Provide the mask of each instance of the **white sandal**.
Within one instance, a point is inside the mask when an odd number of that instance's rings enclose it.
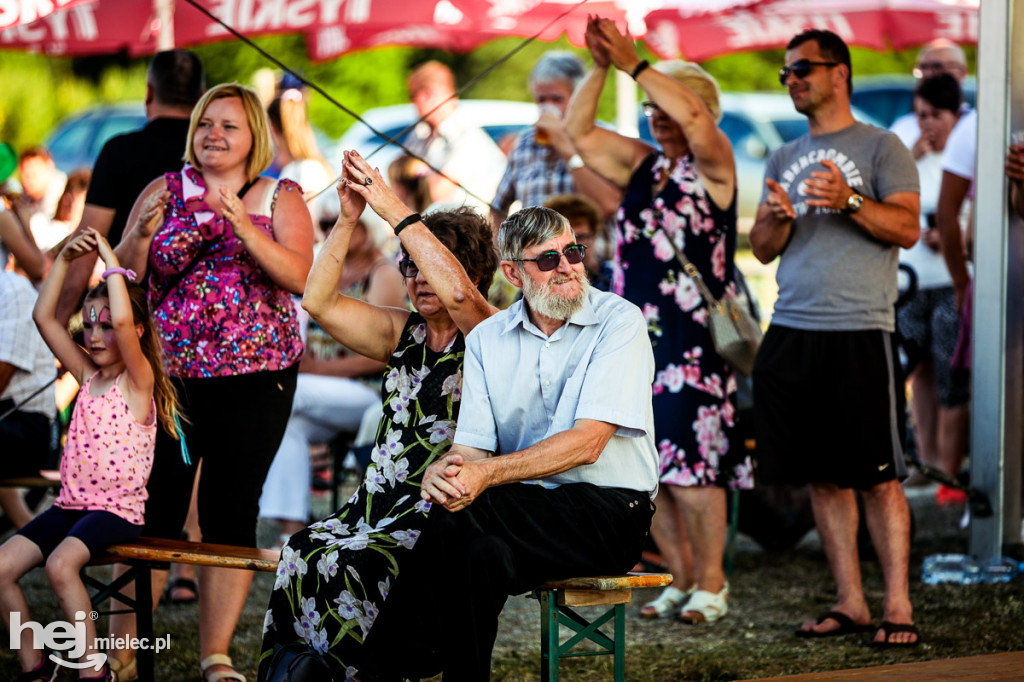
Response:
[[[200,666],[204,682],[218,682],[221,680],[233,680],[237,682],[247,682],[246,677],[233,668],[233,664],[232,660],[228,655],[222,654],[212,654],[200,662]],[[207,673],[208,669],[217,665],[231,666],[232,670],[215,671]]]
[[[666,587],[656,599],[645,604],[641,607],[640,616],[646,619],[656,619],[664,617],[671,611],[675,609],[690,595],[694,592],[696,586],[692,586],[688,591],[681,590],[670,585]],[[653,611],[644,611],[647,609],[653,609]]]
[[[713,623],[727,614],[728,610],[727,604],[729,587],[727,580],[722,590],[718,594],[703,590],[695,590],[687,602],[680,610],[677,619],[684,623],[690,624],[705,623]],[[693,616],[683,615],[694,611],[697,615]]]

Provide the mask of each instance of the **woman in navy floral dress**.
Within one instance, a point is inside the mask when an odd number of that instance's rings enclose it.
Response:
[[[420,482],[427,465],[450,447],[459,410],[465,334],[496,311],[484,298],[497,265],[489,222],[469,208],[435,212],[421,220],[405,221],[411,214],[385,183],[383,177],[354,152],[347,152],[339,191],[342,213],[313,266],[302,304],[325,330],[352,351],[387,362],[382,389],[383,409],[372,458],[361,485],[342,509],[292,536],[284,548],[265,621],[260,680],[266,677],[275,645],[304,642],[322,654],[339,680],[357,669],[360,648],[408,552],[415,545],[431,505],[420,499]],[[375,306],[338,293],[349,237],[366,203],[393,226],[408,222],[398,230],[404,257],[400,264],[416,312]]]
[[[576,92],[565,126],[585,163],[625,190],[617,219],[619,231],[613,290],[643,309],[655,355],[656,369],[653,396],[656,436],[661,457],[661,484],[651,531],[675,580],[657,599],[642,608],[641,616],[658,618],[678,609],[677,618],[688,623],[715,621],[727,613],[728,586],[722,568],[726,531],[725,487],[748,488],[753,484],[751,463],[742,446],[731,441],[735,415],[735,379],[731,368],[716,354],[706,322],[706,304],[694,282],[683,272],[670,239],[696,267],[715,298],[732,293],[736,228],[736,172],[730,141],[717,125],[720,114],[717,83],[697,65],[674,60],[649,67],[637,56],[630,38],[619,34],[613,22],[593,17],[588,23],[587,42],[596,66]],[[644,108],[660,150],[594,125],[596,105],[611,65],[633,75],[649,96]]]

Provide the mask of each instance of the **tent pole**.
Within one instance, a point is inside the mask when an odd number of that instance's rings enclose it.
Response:
[[[158,22],[157,43],[157,51],[165,51],[175,49],[174,26],[174,0],[153,0],[154,12],[156,18]]]
[[[1009,139],[1010,67],[1011,35],[1024,36],[1024,15],[1014,18],[1010,0],[987,0],[981,4],[979,19],[978,76],[978,136],[974,211],[975,221],[974,260],[975,264],[972,375],[971,460],[972,485],[988,495],[995,513],[987,518],[971,518],[970,553],[986,559],[1004,554],[1004,546],[1021,543],[1020,507],[1024,360],[1022,349],[1022,328],[1024,233],[1021,229],[1010,230],[1007,212],[1007,184],[1002,167]],[[1022,47],[1012,47],[1016,64],[1021,64]],[[1024,71],[1017,69],[1018,91],[1024,86]],[[1024,112],[1017,107],[1018,120]]]

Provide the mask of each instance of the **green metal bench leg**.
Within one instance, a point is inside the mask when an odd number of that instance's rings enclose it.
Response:
[[[541,634],[542,682],[559,682],[559,615],[554,592],[550,590],[539,591],[539,598],[541,605]]]
[[[615,612],[614,619],[614,647],[613,651],[614,665],[614,682],[624,682],[625,676],[625,604],[617,604],[613,607]]]
[[[541,605],[541,644],[542,682],[558,682],[560,660],[564,657],[611,654],[613,658],[614,682],[625,682],[625,604],[617,604],[593,621],[588,621],[570,608],[557,606],[555,590],[542,590],[537,592]],[[570,653],[571,649],[584,640],[592,641],[604,651]],[[564,645],[560,644],[560,628],[563,624],[576,632]],[[614,626],[613,638],[608,637],[598,629],[610,620]]]

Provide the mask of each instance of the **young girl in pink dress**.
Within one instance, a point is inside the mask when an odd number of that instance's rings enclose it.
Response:
[[[45,570],[68,623],[84,625],[85,651],[75,648],[68,652],[94,664],[75,670],[81,680],[114,680],[103,654],[95,652],[95,623],[84,615],[91,610],[90,598],[79,574],[92,555],[111,545],[135,540],[142,532],[146,485],[152,465],[158,419],[170,433],[176,433],[177,399],[163,371],[160,345],[150,320],[144,291],[132,281],[134,274],[121,268],[106,239],[90,228],[66,244],[43,285],[32,315],[42,336],[62,365],[73,374],[81,386],[71,420],[60,469],[62,487],[54,505],[19,531],[0,548],[0,608],[9,632],[14,615],[22,626],[30,619],[27,603],[17,581],[33,567],[45,561]],[[102,283],[87,293],[83,307],[85,351],[56,319],[56,304],[71,260],[95,250],[107,266]],[[57,656],[36,648],[32,629],[21,627],[18,654],[22,670],[17,682],[49,681],[61,664]]]

